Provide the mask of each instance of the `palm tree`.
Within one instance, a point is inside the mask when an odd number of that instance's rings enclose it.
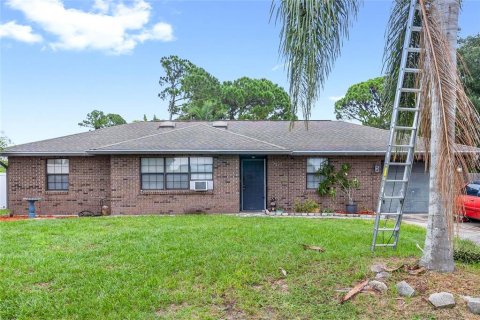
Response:
[[[430,168],[430,196],[429,215],[424,252],[421,263],[429,269],[441,271],[453,271],[453,214],[456,209],[455,204],[456,197],[467,177],[466,173],[475,160],[474,153],[458,149],[458,145],[476,146],[480,145],[480,137],[474,129],[479,122],[479,116],[466,96],[457,73],[455,61],[458,24],[459,0],[420,0],[423,32],[419,40],[423,49],[418,61],[423,67],[423,71],[414,81],[420,81],[422,89],[421,97],[422,103],[421,135],[425,149],[425,157]],[[271,13],[281,25],[281,39],[280,52],[286,62],[290,84],[293,114],[297,112],[299,107],[303,112],[304,118],[308,120],[312,108],[340,52],[342,40],[348,36],[348,31],[359,10],[360,0],[274,0]],[[385,68],[390,79],[396,80],[408,15],[410,0],[394,0],[386,35],[385,58]]]
[[[202,120],[211,121],[218,120],[226,118],[226,110],[221,106],[219,102],[215,101],[206,100],[187,107],[179,117],[180,120]]]

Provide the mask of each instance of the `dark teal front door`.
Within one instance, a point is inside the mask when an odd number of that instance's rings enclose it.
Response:
[[[265,159],[242,159],[241,161],[242,171],[241,187],[242,192],[241,196],[242,206],[242,210],[247,211],[257,211],[265,209]]]

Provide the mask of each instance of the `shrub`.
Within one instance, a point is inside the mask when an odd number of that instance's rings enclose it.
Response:
[[[313,200],[309,199],[307,199],[303,202],[296,200],[295,199],[294,208],[295,212],[310,213],[317,212],[319,208],[319,207],[318,203]]]
[[[322,213],[328,214],[332,214],[335,213],[335,210],[331,208],[324,208],[322,211]]]
[[[334,166],[330,164],[325,164],[317,171],[316,175],[322,177],[321,181],[318,186],[317,191],[320,196],[324,196],[328,195],[335,199],[336,195],[337,187],[344,193],[348,200],[348,204],[354,204],[354,194],[355,190],[359,188],[360,184],[358,179],[355,177],[349,178],[348,174],[352,165],[343,163],[338,171],[336,171]]]
[[[456,239],[454,246],[454,259],[457,261],[470,264],[475,263],[480,263],[480,246],[476,245],[473,241],[467,240]]]

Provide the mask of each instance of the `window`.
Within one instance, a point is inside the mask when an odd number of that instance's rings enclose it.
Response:
[[[166,158],[166,189],[189,189],[189,174],[188,157],[178,158]]]
[[[480,196],[480,184],[473,183],[466,185],[466,193],[467,195],[476,196]]]
[[[151,190],[164,189],[164,158],[141,158],[141,173],[142,189],[147,190]]]
[[[68,190],[69,182],[69,159],[47,159],[47,190]]]
[[[321,176],[317,176],[316,173],[322,166],[328,162],[328,159],[324,158],[307,158],[307,189],[317,189],[318,185],[321,181],[322,177]]]
[[[207,180],[213,180],[213,157],[174,157],[170,158],[141,158],[141,190],[148,190],[181,189],[189,189],[190,181]]]
[[[191,180],[213,180],[213,157],[191,157],[190,160],[190,164]]]

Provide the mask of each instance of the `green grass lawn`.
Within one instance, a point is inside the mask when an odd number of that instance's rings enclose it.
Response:
[[[353,283],[365,278],[372,260],[379,257],[398,256],[402,257],[419,255],[416,243],[423,244],[424,232],[418,227],[402,225],[401,245],[397,251],[388,250],[373,254],[369,251],[372,228],[372,221],[353,220],[278,218],[244,218],[229,216],[183,216],[171,217],[150,216],[146,217],[117,217],[21,221],[0,223],[0,319],[189,319],[193,318],[208,319],[260,319],[351,319],[359,316],[372,297],[364,295],[365,304],[338,304],[338,298],[344,294],[334,291],[340,288],[351,287]],[[326,249],[324,253],[303,250],[301,244],[319,245]],[[280,271],[280,267],[288,272],[285,278]]]

